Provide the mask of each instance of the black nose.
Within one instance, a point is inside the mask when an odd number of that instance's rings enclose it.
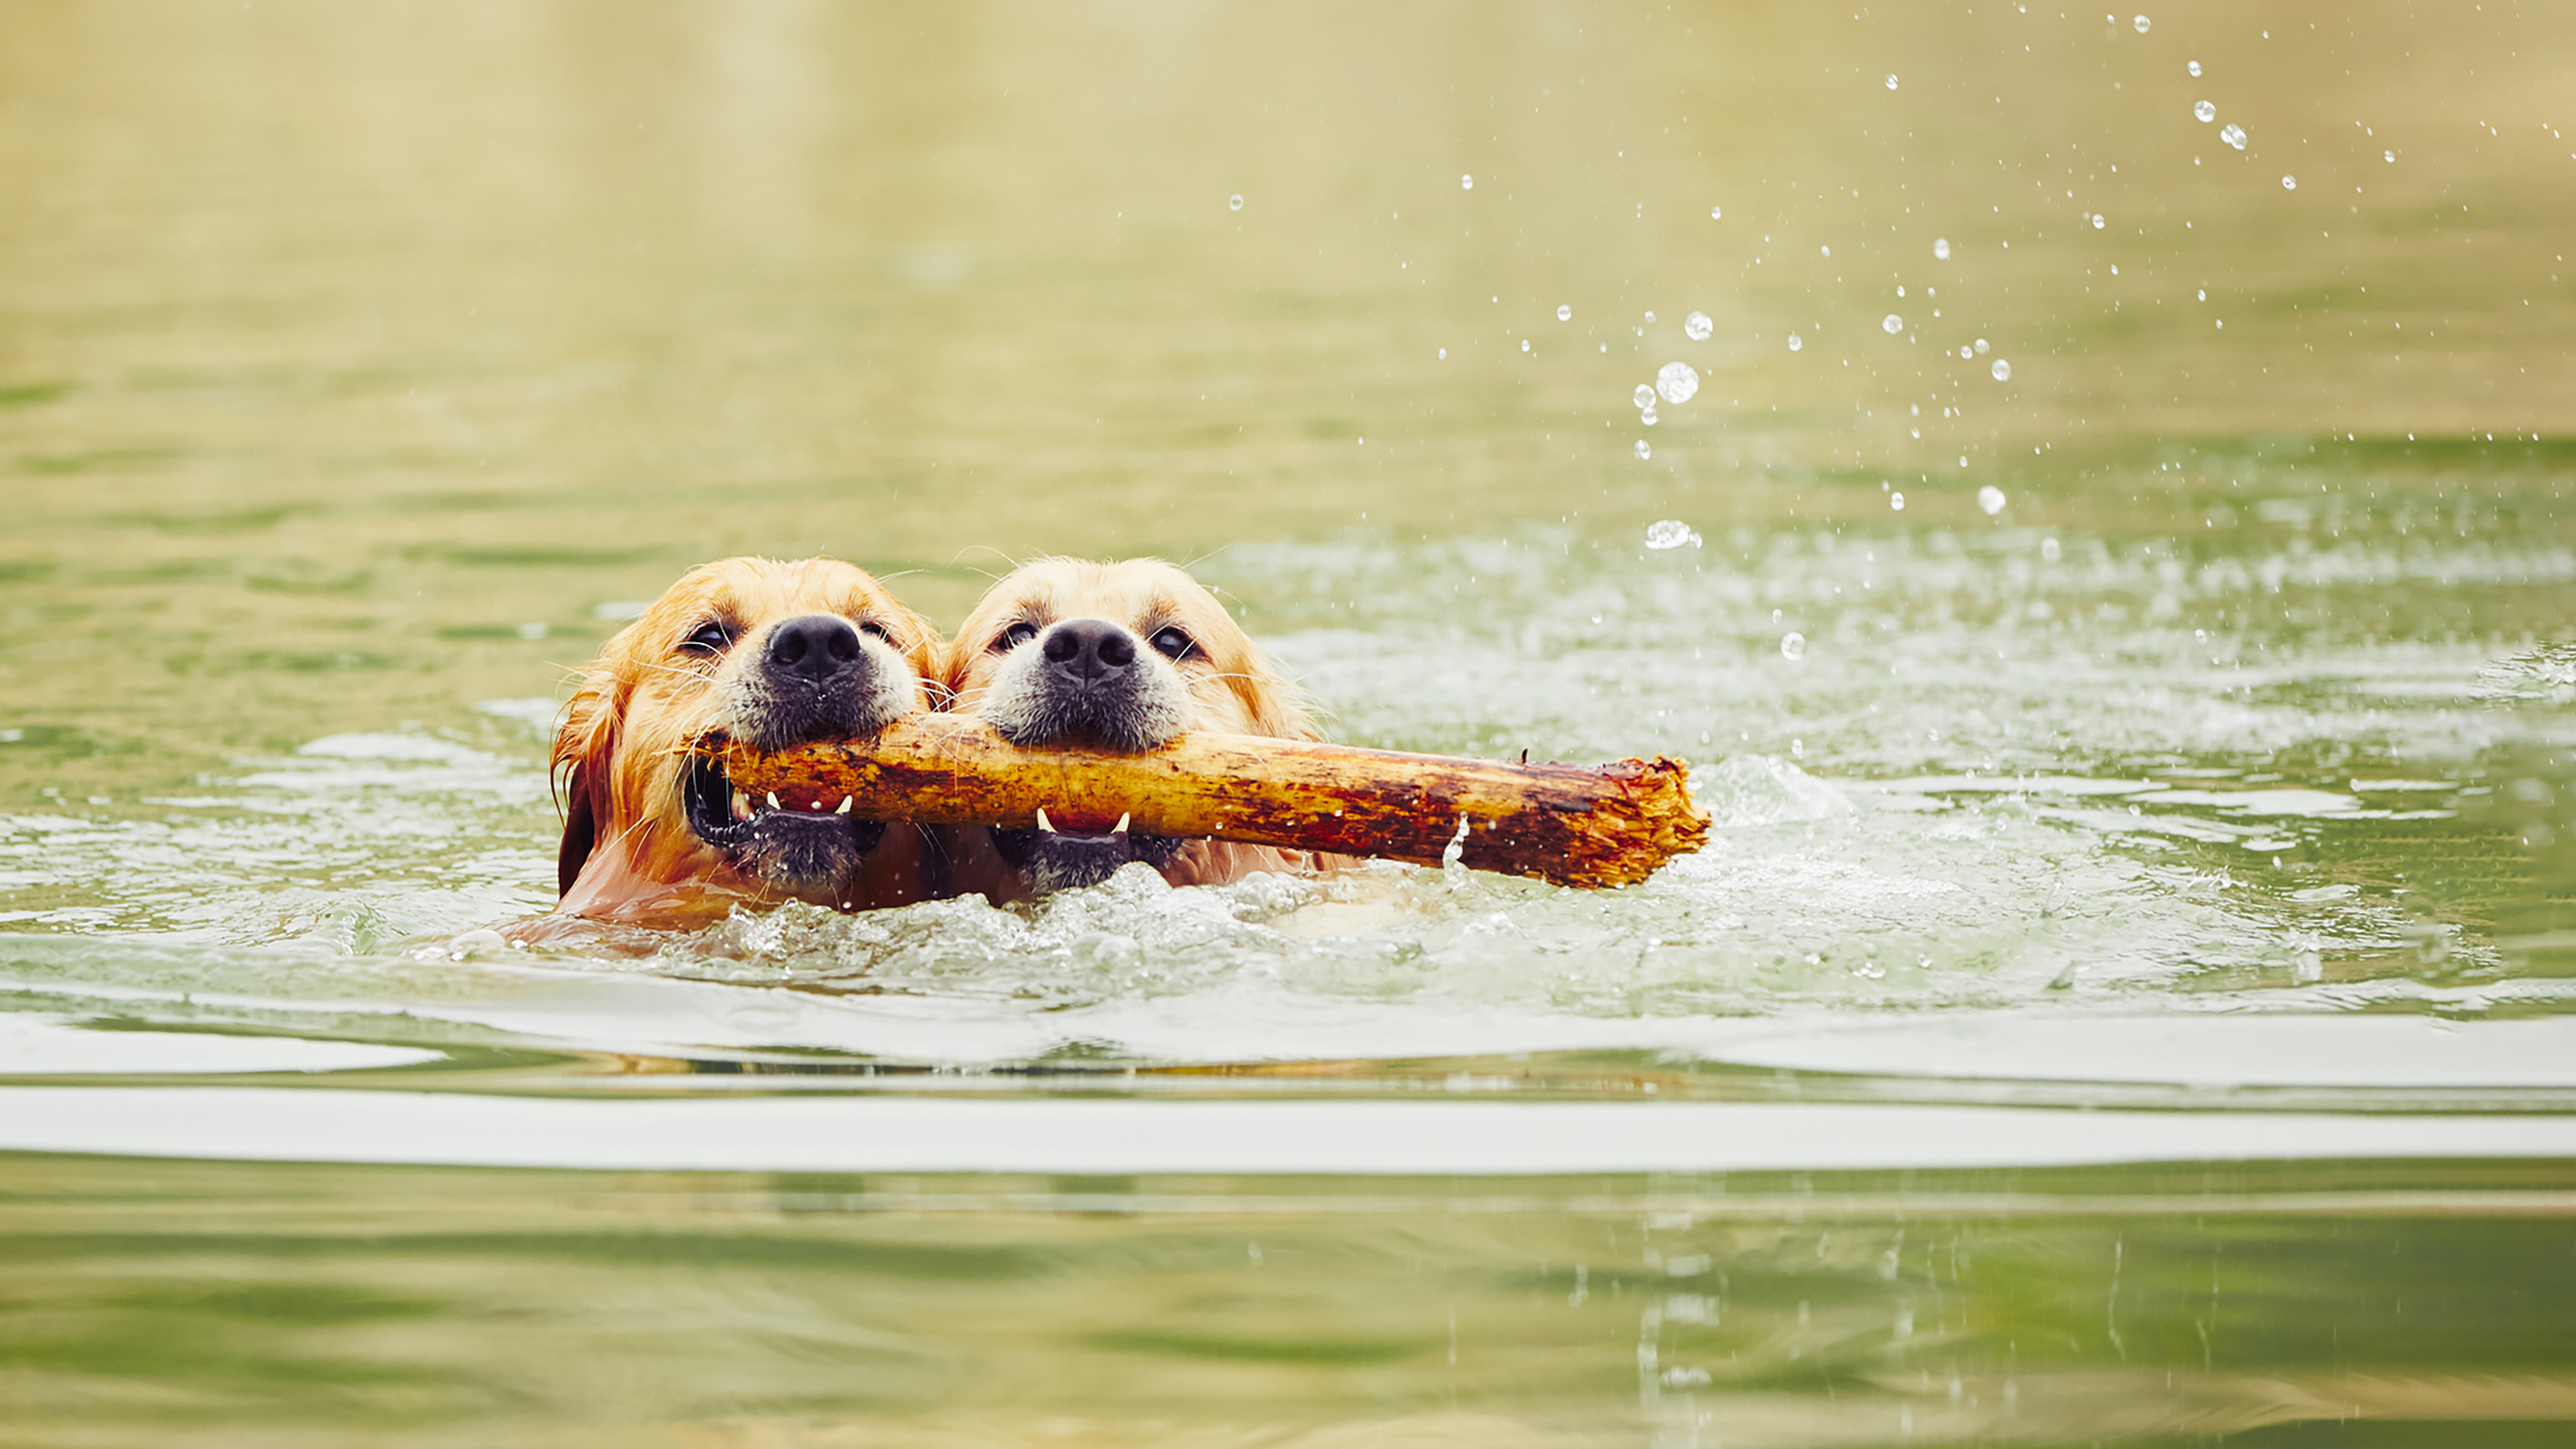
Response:
[[[856,667],[862,655],[860,637],[852,624],[841,617],[817,614],[789,620],[773,628],[763,652],[763,669],[774,678],[822,684]]]
[[[1087,682],[1122,672],[1134,664],[1137,657],[1133,634],[1118,625],[1095,619],[1077,619],[1053,625],[1042,646],[1043,655],[1051,667]]]

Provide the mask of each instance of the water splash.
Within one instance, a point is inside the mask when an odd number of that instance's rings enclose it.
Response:
[[[1654,390],[1667,402],[1677,405],[1689,401],[1700,388],[1699,373],[1687,363],[1674,361],[1664,364],[1658,371]]]
[[[1649,550],[1668,550],[1686,546],[1697,547],[1702,545],[1701,536],[1686,523],[1675,519],[1665,519],[1650,524],[1645,531],[1645,544]]]

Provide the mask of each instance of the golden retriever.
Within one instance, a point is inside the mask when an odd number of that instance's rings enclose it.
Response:
[[[935,894],[933,862],[917,828],[853,819],[847,801],[751,799],[730,787],[719,764],[692,748],[702,738],[729,736],[765,749],[874,731],[895,718],[928,710],[941,641],[935,631],[866,572],[822,557],[793,563],[744,556],[692,570],[601,649],[564,710],[551,755],[568,802],[558,864],[559,914],[654,925],[687,925],[723,914],[737,900],[772,902],[792,897],[848,909],[906,904]]]
[[[979,717],[1019,746],[1074,745],[1125,752],[1146,750],[1191,730],[1311,740],[1321,738],[1298,689],[1278,673],[1215,597],[1180,568],[1153,558],[1104,563],[1050,557],[1021,566],[988,590],[949,645],[942,677],[953,712]],[[1128,831],[1118,822],[1050,813],[1035,830],[943,826],[937,833],[954,872],[953,890],[1007,902],[1103,881],[1130,860],[1151,863],[1174,885],[1220,883],[1258,872],[1325,868],[1341,858],[1206,839],[1178,839]]]

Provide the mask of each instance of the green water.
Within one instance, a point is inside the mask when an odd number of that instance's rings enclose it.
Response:
[[[0,1443],[1300,1444],[2563,1443],[2576,1419],[2576,907],[2575,443],[2576,17],[2537,6],[2189,6],[2103,16],[2046,6],[1301,7],[166,3],[16,4],[0,24],[0,1363]],[[1573,759],[1680,753],[1719,825],[1705,852],[1612,895],[1416,870],[1173,892],[1132,876],[1016,912],[949,902],[854,920],[796,908],[602,954],[456,958],[455,933],[550,907],[555,820],[539,760],[566,673],[686,566],[734,551],[853,558],[945,625],[1019,556],[1156,553],[1192,563],[1361,744]],[[1696,386],[1633,401],[1676,361]]]

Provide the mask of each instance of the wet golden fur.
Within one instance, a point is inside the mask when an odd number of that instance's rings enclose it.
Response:
[[[939,678],[951,698],[945,710],[970,716],[980,713],[1007,656],[993,646],[1015,624],[1094,618],[1122,625],[1142,640],[1169,626],[1180,626],[1198,646],[1192,656],[1176,662],[1142,651],[1153,667],[1176,671],[1183,688],[1187,730],[1305,740],[1322,739],[1302,690],[1279,672],[1218,599],[1181,568],[1156,558],[1108,562],[1046,557],[1024,565],[994,584],[948,644]],[[1342,857],[1212,840],[1194,840],[1161,871],[1175,885],[1222,883],[1259,872],[1328,868],[1345,863]],[[947,828],[935,832],[951,857],[956,891],[1007,901],[1026,893],[980,828]]]
[[[731,725],[729,705],[776,623],[805,615],[832,613],[863,627],[872,660],[908,698],[907,713],[928,710],[943,651],[937,632],[863,570],[829,558],[789,562],[747,557],[715,561],[690,572],[601,649],[563,712],[551,758],[566,798],[566,829],[559,861],[560,914],[678,926],[720,915],[739,899],[775,902],[786,893],[746,875],[692,831],[682,811],[680,784],[691,742]],[[837,890],[796,892],[828,904],[875,907],[928,899],[935,886],[925,842],[916,828],[897,822],[864,858],[856,878]],[[727,621],[738,631],[731,650],[714,659],[683,652],[680,642],[709,618]]]

